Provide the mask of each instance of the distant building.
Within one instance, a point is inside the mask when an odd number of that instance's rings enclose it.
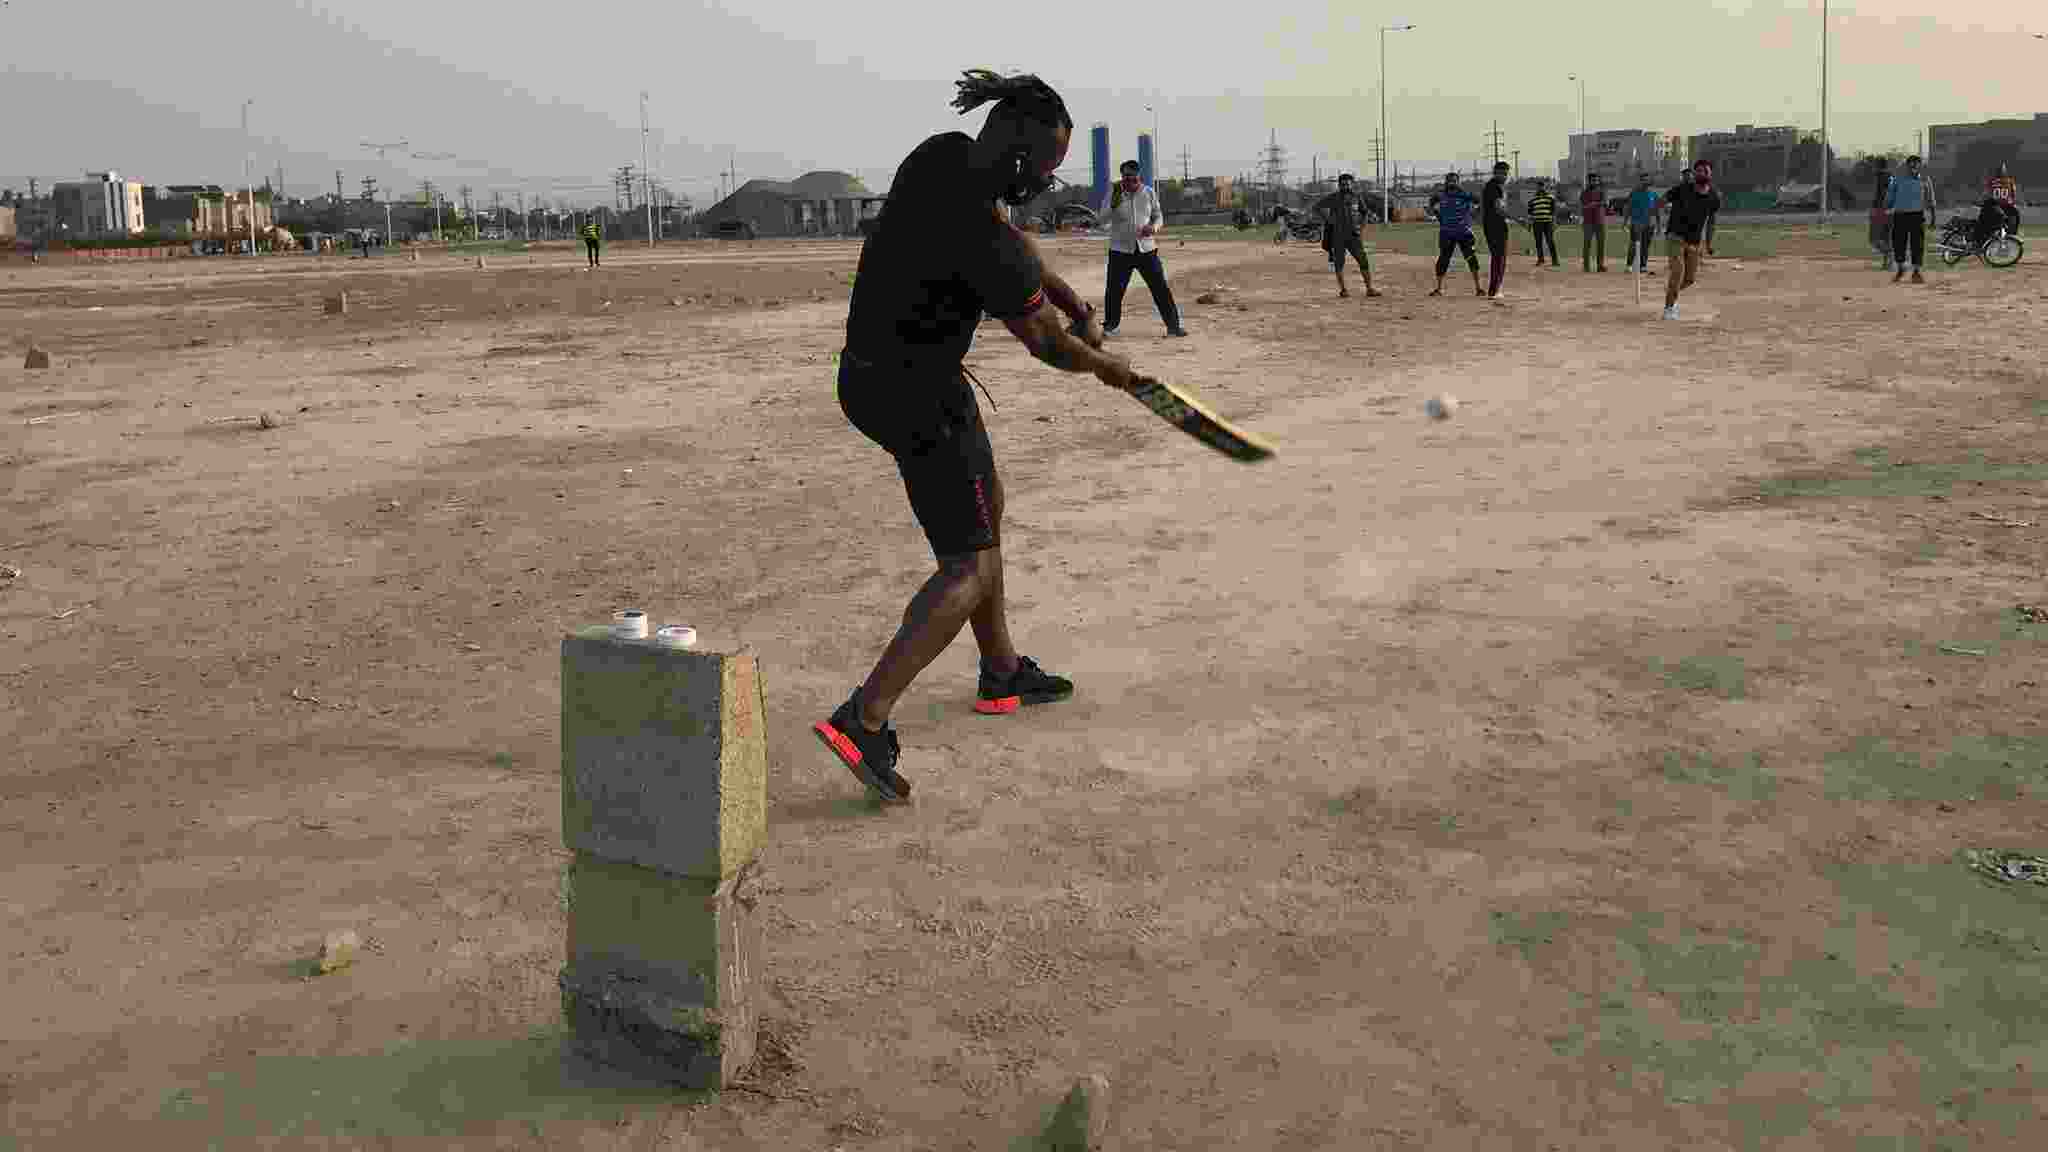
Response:
[[[12,242],[17,236],[16,213],[11,203],[0,207],[0,241]]]
[[[1978,199],[1986,177],[2004,162],[2019,183],[2022,196],[2038,201],[2048,189],[2048,113],[2037,113],[2030,119],[1993,120],[1969,124],[1933,125],[1928,128],[1926,166],[1935,179],[1956,189],[1943,199],[1953,201],[1964,190],[1972,191],[1971,199]]]
[[[1558,178],[1561,183],[1577,185],[1585,173],[1597,174],[1610,186],[1625,182],[1632,185],[1638,174],[1645,172],[1660,177],[1667,166],[1671,136],[1648,130],[1604,130],[1586,134],[1571,134],[1568,138],[1568,156],[1558,164]]]
[[[750,222],[756,234],[764,236],[823,235],[852,235],[859,231],[862,219],[878,215],[886,198],[873,195],[859,179],[842,172],[819,171],[806,174],[793,181],[750,180],[696,217],[701,227],[711,231],[726,220]]]
[[[227,193],[218,185],[173,185],[144,187],[143,210],[147,228],[169,235],[209,237],[225,236],[228,231]]]
[[[1715,184],[1728,193],[1772,190],[1797,179],[1796,156],[1809,134],[1799,128],[1787,126],[1760,127],[1739,124],[1733,132],[1713,132],[1693,135],[1689,140],[1691,159],[1695,162],[1705,160],[1712,164]],[[1817,166],[1811,182],[1819,182]]]
[[[121,180],[117,172],[88,173],[83,181],[57,183],[52,189],[54,221],[61,229],[81,236],[138,235],[146,229],[141,183]]]

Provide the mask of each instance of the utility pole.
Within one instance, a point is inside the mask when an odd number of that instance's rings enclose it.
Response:
[[[648,118],[647,107],[648,93],[643,89],[640,95],[641,101],[642,151],[641,165],[643,182],[643,199],[646,204],[646,219],[648,231],[648,245],[651,249],[655,243],[653,224],[653,213],[651,176],[648,171],[647,147],[648,143]]]
[[[1819,218],[1823,227],[1828,223],[1829,199],[1828,112],[1828,82],[1829,6],[1827,0],[1822,0],[1821,72],[1820,193]]]
[[[1520,159],[1521,150],[1517,149],[1512,152],[1513,163],[1514,167],[1514,178],[1518,183],[1521,179],[1520,168]]]
[[[373,177],[365,177],[359,182],[362,189],[362,200],[366,203],[373,203],[377,200],[378,181]]]
[[[1183,184],[1191,182],[1191,156],[1189,150],[1184,146],[1180,155],[1183,162]]]
[[[1503,159],[1502,134],[1498,127],[1497,119],[1493,124],[1492,131],[1488,134],[1493,161],[1498,164]]]

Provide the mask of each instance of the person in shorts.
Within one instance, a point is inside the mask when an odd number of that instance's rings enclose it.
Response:
[[[1004,206],[1024,206],[1050,188],[1071,141],[1072,119],[1058,94],[1035,76],[1002,77],[980,70],[966,72],[953,105],[964,113],[986,103],[994,105],[977,136],[952,131],[925,139],[898,168],[876,225],[863,247],[855,277],[838,380],[839,403],[850,424],[891,455],[938,565],[909,603],[899,628],[867,679],[813,732],[883,802],[907,801],[911,787],[897,770],[901,746],[888,718],[902,693],[949,645],[970,624],[982,656],[976,711],[997,716],[1072,695],[1074,685],[1017,653],[1007,626],[1000,542],[1003,494],[990,439],[962,362],[984,313],[998,319],[1043,363],[1123,389],[1132,381],[1128,362],[1100,350],[1105,336],[1095,314],[1062,279],[1045,269],[1032,238],[1009,222]],[[851,546],[864,547],[876,526],[850,524]]]
[[[1462,251],[1472,275],[1476,295],[1484,297],[1487,290],[1480,284],[1479,266],[1471,223],[1475,202],[1474,197],[1460,186],[1458,174],[1453,171],[1446,174],[1443,186],[1436,198],[1439,224],[1439,254],[1436,266],[1436,285],[1429,296],[1441,296],[1453,250]]]
[[[1325,244],[1338,284],[1340,298],[1350,296],[1344,273],[1344,261],[1347,253],[1355,260],[1360,271],[1367,298],[1378,298],[1383,294],[1373,287],[1370,263],[1362,246],[1362,224],[1367,211],[1362,198],[1356,190],[1353,175],[1346,173],[1339,176],[1336,190],[1317,201],[1313,210],[1323,219]]]

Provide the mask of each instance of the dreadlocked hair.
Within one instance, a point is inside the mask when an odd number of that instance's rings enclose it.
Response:
[[[1059,94],[1035,75],[1027,74],[1003,77],[983,68],[963,71],[963,78],[955,83],[959,91],[951,104],[963,114],[987,103],[995,103],[995,112],[1005,112],[1029,119],[1058,124],[1069,132],[1074,128],[1071,117]]]

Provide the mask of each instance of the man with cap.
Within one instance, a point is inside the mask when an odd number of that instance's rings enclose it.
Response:
[[[1110,234],[1105,295],[1104,333],[1115,335],[1120,324],[1122,305],[1132,271],[1137,271],[1145,281],[1170,337],[1187,337],[1164,272],[1155,237],[1165,218],[1156,191],[1142,182],[1140,165],[1128,160],[1120,166],[1120,182],[1112,187],[1110,201],[1104,212],[1104,221]]]
[[[1347,172],[1339,176],[1337,190],[1321,198],[1313,207],[1324,225],[1324,242],[1338,283],[1340,298],[1350,296],[1344,274],[1344,259],[1348,252],[1358,265],[1368,299],[1383,295],[1372,286],[1370,263],[1362,247],[1361,228],[1367,209],[1356,191],[1353,176]]]

